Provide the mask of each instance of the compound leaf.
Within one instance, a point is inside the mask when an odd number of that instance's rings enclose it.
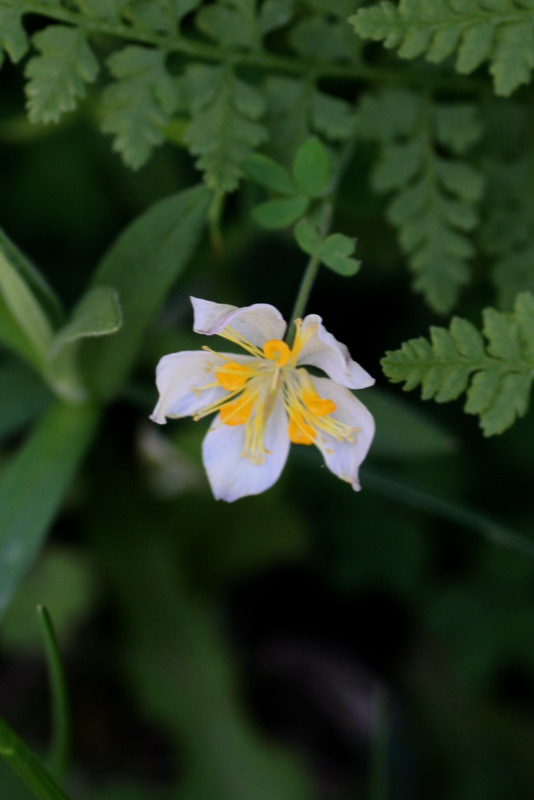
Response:
[[[121,154],[126,164],[135,169],[146,163],[154,148],[165,141],[164,129],[178,102],[177,87],[165,68],[165,54],[160,50],[131,45],[112,55],[108,60],[108,67],[117,81],[106,88],[103,94],[104,116],[102,126],[103,132],[114,134],[113,148]]]
[[[186,129],[184,139],[197,159],[197,166],[204,171],[206,184],[218,193],[226,193],[235,189],[242,174],[241,164],[250,152],[266,140],[268,131],[258,121],[264,113],[264,101],[258,90],[236,77],[231,66],[217,67],[195,64],[188,67],[184,80],[184,87],[193,119]]]
[[[28,62],[25,72],[29,80],[26,85],[27,104],[30,121],[44,123],[57,122],[63,113],[74,110],[78,99],[85,95],[86,83],[94,81],[98,73],[98,63],[87,41],[85,33],[81,29],[62,25],[51,25],[32,36],[32,42],[40,53]]]
[[[489,70],[494,80],[497,95],[508,96],[521,85],[529,82],[534,64],[534,19],[532,3],[521,0],[501,0],[490,3],[486,0],[469,0],[463,3],[456,0],[402,0],[397,4],[383,0],[372,7],[359,9],[349,20],[362,38],[382,41],[387,49],[396,49],[401,58],[412,59],[423,55],[432,63],[440,63],[456,53],[455,67],[459,73],[468,74],[485,62],[489,62]]]
[[[483,330],[486,344],[477,329],[468,321],[454,317],[449,329],[435,327],[431,329],[430,341],[422,337],[405,342],[399,350],[388,352],[382,362],[384,372],[392,382],[404,382],[406,391],[421,385],[423,399],[434,399],[438,402],[449,402],[467,391],[465,411],[480,416],[480,424],[486,437],[501,433],[527,412],[534,369],[534,296],[528,292],[517,296],[514,312],[503,312],[490,308],[485,310]]]

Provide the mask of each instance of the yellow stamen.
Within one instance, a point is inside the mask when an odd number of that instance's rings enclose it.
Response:
[[[228,362],[214,370],[216,382],[225,389],[229,391],[234,391],[243,388],[247,381],[254,374],[253,370],[246,366],[235,362]]]
[[[301,374],[302,380],[302,400],[305,405],[314,415],[321,416],[325,416],[334,412],[337,407],[333,400],[325,398],[320,398],[306,372],[305,377],[302,376],[303,370]]]
[[[227,326],[217,333],[218,335],[237,345],[256,357],[263,357],[263,351],[231,327]]]
[[[263,347],[263,351],[266,358],[276,362],[278,367],[284,367],[288,362],[291,355],[291,351],[286,343],[281,340],[268,340]]]
[[[301,333],[303,319],[297,318],[294,322],[296,331],[290,358],[290,366],[295,366],[301,351],[307,342],[317,329],[317,325],[310,325],[304,334]]]
[[[247,396],[246,394],[235,400],[230,402],[222,406],[220,410],[220,416],[223,423],[230,426],[234,426],[247,423],[254,409],[255,395]]]
[[[301,414],[297,412],[292,412],[289,420],[288,433],[290,441],[295,444],[300,444],[309,445],[313,444],[316,437],[316,432],[314,428],[305,422]]]

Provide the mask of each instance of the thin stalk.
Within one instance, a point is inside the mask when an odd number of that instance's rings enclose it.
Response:
[[[329,234],[335,206],[335,198],[345,170],[350,162],[355,146],[355,136],[353,135],[346,144],[342,152],[336,169],[322,203],[319,218],[318,232],[322,241]],[[320,256],[316,254],[310,257],[304,272],[290,318],[292,322],[302,317],[320,267]],[[295,327],[293,323],[288,330],[288,341],[293,339]]]
[[[52,738],[49,756],[49,764],[50,772],[61,784],[64,780],[68,758],[70,738],[70,712],[65,674],[59,650],[57,639],[51,618],[46,607],[40,605],[36,607],[41,622],[48,668],[51,697],[52,719]]]
[[[37,800],[70,800],[67,796],[41,764],[32,752],[7,724],[0,718],[0,755],[10,767],[25,784]]]
[[[389,750],[389,717],[390,705],[388,691],[383,687],[378,687],[375,692],[374,703],[373,726],[371,746],[368,791],[368,800],[388,800],[388,772]]]
[[[497,523],[487,517],[479,511],[464,507],[438,497],[377,471],[366,468],[365,473],[365,484],[370,488],[384,495],[410,506],[433,514],[479,534],[491,542],[515,551],[534,560],[534,543],[524,536]]]

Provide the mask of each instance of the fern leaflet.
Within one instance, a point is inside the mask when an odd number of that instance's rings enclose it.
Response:
[[[514,312],[502,312],[488,307],[483,314],[483,333],[487,340],[487,346],[478,330],[468,320],[453,318],[449,330],[439,327],[431,327],[429,340],[422,337],[405,342],[398,351],[387,352],[381,363],[385,373],[392,382],[405,382],[404,390],[408,391],[421,384],[423,399],[434,399],[438,402],[447,402],[455,399],[467,390],[466,412],[479,415],[481,426],[486,437],[501,433],[527,412],[532,380],[534,376],[534,296],[530,293],[523,293],[517,296]]]
[[[26,74],[29,79],[26,85],[27,103],[30,121],[43,123],[56,122],[64,112],[74,110],[78,99],[85,94],[86,83],[94,81],[98,73],[98,63],[87,41],[85,33],[81,29],[60,25],[50,25],[32,37],[32,42],[41,53],[29,61],[26,67]]]
[[[489,70],[494,80],[497,95],[508,96],[522,84],[529,82],[534,64],[534,0],[430,0],[402,0],[397,4],[385,0],[371,7],[361,9],[349,19],[360,37],[383,42],[386,48],[397,49],[401,58],[412,59],[424,54],[429,62],[439,63],[456,53],[456,70],[463,74],[471,73],[484,62],[489,61]]]
[[[161,144],[165,139],[163,131],[177,105],[178,97],[176,83],[166,71],[164,53],[160,50],[152,49],[136,46],[129,46],[115,53],[108,60],[108,67],[117,81],[106,88],[103,93],[104,113],[102,128],[104,132],[114,134],[114,149],[121,154],[126,164],[134,168],[142,166],[149,158],[155,146]]]
[[[364,97],[358,116],[361,135],[380,141],[381,154],[373,175],[374,188],[380,192],[397,192],[387,209],[389,220],[398,228],[401,247],[408,254],[410,267],[415,274],[414,288],[423,293],[431,306],[438,312],[445,313],[455,304],[459,289],[469,278],[467,263],[474,251],[466,233],[476,227],[478,216],[475,205],[482,193],[482,179],[478,170],[459,158],[481,135],[474,107],[465,104],[437,105],[426,101],[414,93],[403,90],[388,90],[378,95]]]
[[[267,139],[267,131],[258,121],[264,113],[265,105],[262,95],[255,88],[236,77],[231,66],[217,67],[195,64],[189,67],[185,73],[183,85],[192,118],[191,122],[185,130],[184,139],[197,159],[197,166],[204,171],[206,183],[218,193],[230,192],[235,189],[242,174],[240,165],[250,152]]]

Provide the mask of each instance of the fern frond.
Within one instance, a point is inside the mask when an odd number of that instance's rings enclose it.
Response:
[[[149,158],[154,148],[165,140],[164,129],[177,105],[178,95],[176,83],[167,72],[165,65],[165,56],[162,50],[152,49],[131,45],[113,54],[107,61],[111,73],[117,80],[106,88],[103,94],[104,116],[102,126],[103,131],[114,135],[114,149],[121,154],[125,163],[135,169],[143,165]]]
[[[470,74],[484,62],[490,62],[489,70],[494,80],[497,95],[508,96],[521,85],[529,82],[534,64],[534,0],[421,0],[401,0],[398,4],[385,0],[373,6],[361,9],[349,19],[361,38],[382,41],[386,49],[397,49],[399,57],[411,59],[424,55],[428,61],[439,63],[455,54],[455,69],[462,74]]]
[[[25,72],[29,80],[26,85],[27,104],[30,121],[44,123],[57,122],[63,113],[74,110],[79,98],[85,95],[86,83],[96,80],[99,69],[99,65],[87,41],[86,35],[83,29],[61,25],[51,25],[32,36],[32,44],[40,51],[40,55],[35,56],[28,62]]]
[[[527,139],[519,156],[513,159],[501,159],[489,165],[487,201],[489,208],[487,219],[482,231],[482,245],[487,253],[493,258],[493,281],[497,289],[499,304],[505,308],[511,308],[516,295],[523,291],[534,291],[534,149],[528,140],[530,133],[530,128],[527,133]]]
[[[531,384],[534,376],[534,296],[530,293],[523,293],[517,296],[514,312],[502,312],[491,308],[485,309],[483,316],[483,333],[488,343],[468,320],[453,317],[449,330],[439,327],[431,327],[429,340],[422,337],[405,342],[399,350],[388,352],[381,363],[385,374],[393,382],[404,382],[406,392],[421,385],[423,399],[433,399],[440,403],[456,399],[467,390],[466,412],[479,415],[481,428],[486,436],[501,433],[528,411]]]
[[[3,58],[3,51],[7,52],[12,62],[16,63],[24,56],[28,49],[29,43],[26,33],[22,24],[22,18],[24,11],[11,5],[7,6],[0,5],[0,65],[2,64]]]
[[[361,135],[376,140],[381,144],[380,158],[373,174],[374,188],[380,192],[396,192],[387,209],[388,218],[398,228],[400,245],[409,258],[410,269],[415,273],[414,289],[423,293],[431,306],[438,312],[445,313],[455,305],[460,287],[469,281],[468,261],[475,251],[466,234],[476,226],[478,219],[476,205],[482,194],[482,178],[478,170],[459,157],[478,140],[481,132],[475,108],[466,104],[436,105],[411,92],[403,90],[387,90],[378,95],[365,97],[361,103],[358,118]]]
[[[192,119],[185,132],[184,139],[197,159],[197,166],[204,171],[206,183],[218,193],[230,192],[235,189],[242,174],[240,164],[250,153],[267,139],[267,131],[259,121],[265,110],[264,99],[257,89],[238,78],[230,66],[217,67],[195,64],[187,68],[184,78],[183,87],[187,97]]]

